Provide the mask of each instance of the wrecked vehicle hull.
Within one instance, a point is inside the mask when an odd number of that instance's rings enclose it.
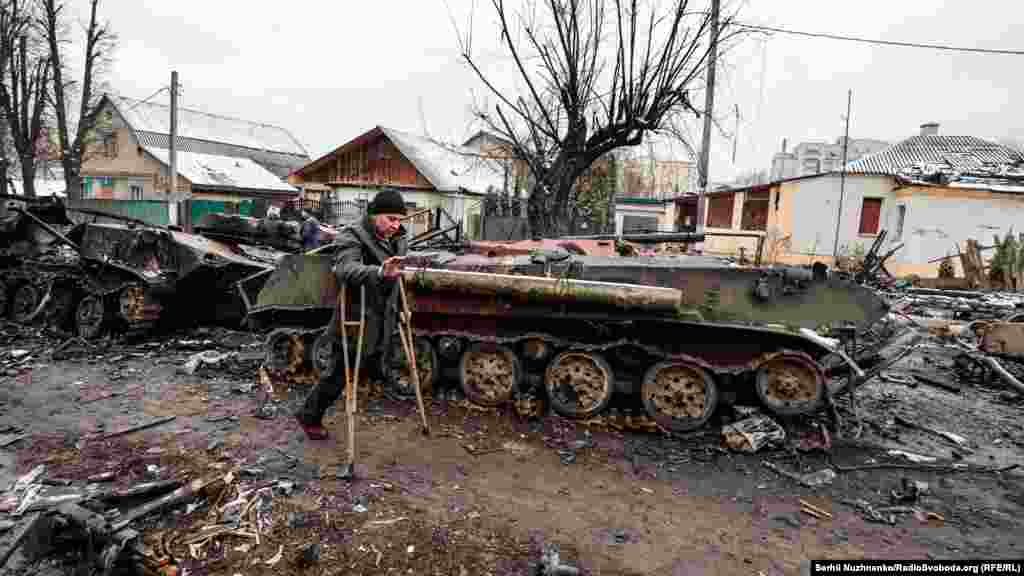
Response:
[[[65,235],[54,226],[71,223],[61,207],[57,218],[14,207],[0,230],[4,241],[0,251],[0,307],[17,323],[31,323],[41,320],[53,327],[89,339],[113,332],[142,332],[161,324],[191,321],[240,323],[246,312],[234,289],[235,282],[258,271],[272,271],[273,265],[255,261],[241,254],[233,247],[198,236],[150,226],[130,224],[84,223],[76,225]]]
[[[777,414],[802,414],[817,411],[826,400],[824,358],[842,354],[806,330],[727,323],[706,317],[703,309],[688,302],[688,293],[677,289],[527,274],[515,269],[514,274],[457,270],[423,255],[408,258],[405,276],[416,339],[416,354],[420,379],[426,391],[442,380],[456,381],[470,401],[486,407],[513,402],[549,406],[569,418],[591,418],[612,406],[641,407],[660,427],[677,432],[703,427],[720,405],[743,401],[758,402]],[[250,306],[248,317],[253,328],[270,330],[266,340],[267,368],[285,376],[311,382],[334,361],[334,349],[324,334],[339,292],[328,252],[324,252],[285,256],[277,269],[256,288],[240,286]],[[411,378],[400,351],[392,367],[400,391],[412,398]],[[350,302],[349,317],[356,318],[359,310]]]
[[[542,252],[528,255],[490,257],[474,254],[457,255],[444,253],[409,256],[410,265],[469,271],[550,276],[561,278],[674,288],[683,291],[684,304],[701,311],[705,320],[765,324],[778,324],[814,329],[835,324],[853,325],[867,327],[882,319],[889,311],[888,304],[871,289],[843,279],[819,274],[817,278],[812,270],[792,267],[754,268],[725,265],[717,258],[702,256],[667,257],[634,257],[584,256]]]

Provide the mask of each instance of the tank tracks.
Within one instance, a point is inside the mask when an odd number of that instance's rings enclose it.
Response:
[[[417,330],[416,334],[417,360],[423,392],[429,395],[442,379],[456,382],[471,403],[485,408],[513,404],[520,413],[544,412],[547,405],[562,416],[583,421],[606,413],[611,406],[640,409],[664,431],[685,432],[701,428],[710,420],[719,405],[739,401],[758,403],[777,415],[791,416],[815,412],[824,404],[826,391],[825,371],[817,360],[801,351],[779,349],[760,355],[749,363],[717,367],[700,358],[683,354],[669,354],[654,346],[624,339],[593,344],[567,339],[540,331],[509,336],[491,336],[455,330]],[[265,365],[279,377],[295,383],[312,383],[335,362],[340,361],[322,329],[284,327],[270,331],[265,342]],[[392,389],[402,398],[415,398],[404,355],[400,354],[387,368],[393,376]]]

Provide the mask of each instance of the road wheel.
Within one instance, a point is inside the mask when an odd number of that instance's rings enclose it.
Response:
[[[66,285],[55,284],[51,289],[50,301],[45,312],[47,324],[62,330],[68,325],[75,312],[75,293],[74,289]]]
[[[460,359],[459,374],[460,384],[465,395],[474,403],[482,406],[493,407],[509,402],[519,385],[521,374],[520,362],[510,348],[496,344],[478,342],[469,346]]]
[[[780,352],[769,356],[757,368],[755,386],[758,397],[768,409],[780,415],[796,415],[810,413],[817,410],[823,404],[826,384],[822,368],[807,355],[797,352]]]
[[[335,346],[335,338],[329,336],[327,330],[323,329],[317,336],[313,342],[310,353],[311,355],[311,364],[321,375],[330,373],[333,369],[338,359]]]
[[[35,285],[30,282],[26,282],[21,284],[15,289],[12,300],[10,314],[13,321],[19,323],[25,323],[29,321],[39,306],[43,297],[41,292]]]
[[[86,340],[100,337],[108,327],[108,312],[107,307],[102,297],[94,295],[87,295],[81,300],[76,308],[75,317],[75,324],[78,335]]]
[[[408,365],[404,348],[400,340],[396,338],[392,345],[391,360],[384,373],[391,376],[391,390],[395,396],[404,399],[415,399],[414,383]],[[421,391],[422,395],[431,395],[439,370],[439,362],[435,348],[427,338],[420,337],[415,339],[415,352],[419,375]]]
[[[614,376],[611,368],[607,362],[600,354],[580,351],[566,351],[555,357],[545,371],[544,384],[553,407],[559,414],[571,418],[587,418],[604,410],[611,401],[614,388]]]
[[[658,363],[648,369],[644,376],[641,388],[641,396],[643,404],[650,417],[663,427],[674,432],[686,432],[702,427],[711,417],[717,406],[719,395],[718,387],[709,373],[699,365],[685,360],[671,360]]]

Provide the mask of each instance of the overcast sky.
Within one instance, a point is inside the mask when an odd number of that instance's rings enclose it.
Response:
[[[181,106],[284,126],[300,140],[314,159],[377,124],[455,141],[470,134],[470,92],[482,88],[460,59],[450,14],[465,28],[472,0],[416,0],[244,2],[239,0],[105,1],[101,5],[121,38],[111,81],[113,89],[128,97],[144,98],[169,83],[171,69],[179,71],[182,87]],[[853,90],[850,136],[894,141],[913,135],[922,122],[940,122],[940,133],[1023,138],[1024,56],[977,55],[930,50],[876,46],[776,34],[751,38],[725,57],[715,111],[728,133],[734,130],[733,107],[739,105],[740,121],[736,168],[731,166],[732,140],[716,132],[711,163],[712,180],[725,179],[737,170],[766,169],[784,137],[792,144],[809,139],[833,140],[842,134],[847,89]],[[747,0],[738,6],[742,21],[762,25],[879,39],[1024,50],[1024,2],[1008,0],[863,0],[841,3],[804,0]],[[475,0],[476,46],[494,67],[502,65],[489,0]],[[693,137],[699,139],[699,123],[691,121]],[[73,0],[83,16],[86,0]],[[167,103],[166,93],[155,99]]]

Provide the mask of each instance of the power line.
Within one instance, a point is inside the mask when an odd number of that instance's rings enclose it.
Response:
[[[138,101],[127,109],[129,111],[142,104],[146,103],[161,93],[165,91],[169,91],[169,86],[164,86],[146,98],[142,100]]]
[[[871,44],[953,51],[987,54],[1014,55],[1024,56],[1024,50],[994,49],[960,47],[945,45],[868,39],[834,34],[805,32],[766,26],[737,23],[736,26],[746,29],[811,37],[850,41]]]

